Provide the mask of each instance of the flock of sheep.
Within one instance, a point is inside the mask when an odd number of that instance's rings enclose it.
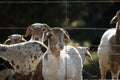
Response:
[[[0,80],[82,80],[82,74],[83,66],[86,56],[87,56],[92,60],[93,60],[91,55],[89,52],[87,47],[83,47],[79,46],[80,47],[69,46],[64,44],[65,41],[70,41],[69,33],[64,29],[59,27],[50,28],[47,24],[37,23],[35,23],[30,26],[27,29],[24,37],[22,36],[24,35],[16,34],[10,35],[6,41],[2,44],[0,44]],[[101,39],[100,44],[98,47],[98,51],[97,52],[99,57],[99,61],[101,73],[101,79],[104,80],[106,77],[106,72],[107,70],[111,70],[112,75],[112,79],[118,79],[120,66],[119,68],[120,63],[119,58],[120,51],[119,47],[120,43],[120,11],[117,11],[116,15],[115,15],[111,21],[111,23],[116,23],[116,28],[113,28],[106,31],[103,35]],[[31,36],[31,40],[27,41],[23,38],[27,36]]]

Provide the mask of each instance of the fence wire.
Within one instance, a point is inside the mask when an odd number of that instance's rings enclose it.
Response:
[[[67,8],[69,3],[81,3],[86,2],[91,3],[95,2],[93,3],[106,2],[120,2],[120,1],[116,0],[117,1],[109,0],[111,1],[105,0],[106,1],[101,0],[97,1],[94,0],[90,1],[76,1],[70,0],[67,0],[63,1],[0,1],[0,4],[27,4],[31,3],[35,4],[38,3],[36,4],[40,3],[39,4],[43,3],[47,4],[45,3],[65,3],[66,5],[66,20],[67,18],[68,11]],[[98,60],[94,60],[92,61],[88,61],[88,64],[90,65],[84,65],[83,74],[83,78],[86,80],[91,80],[95,79],[96,80],[100,79],[100,74],[99,69]],[[108,29],[109,28],[65,28],[68,30],[83,30],[98,31],[104,31]],[[12,30],[16,30],[17,33],[17,30],[26,30],[26,28],[22,28],[21,26],[21,28],[11,27],[0,27],[0,31],[3,30],[9,30],[7,29]],[[2,71],[0,71],[0,76],[8,76],[11,72],[6,72],[6,71],[2,73]],[[5,63],[0,63],[0,68],[3,67],[6,69],[6,67],[9,71],[9,69],[8,65],[7,67]],[[96,47],[96,49],[99,45],[96,45],[92,44],[92,45],[89,46],[92,47]],[[51,74],[50,76],[54,75],[58,72],[56,69],[55,73]],[[6,35],[7,37],[8,33],[7,35],[2,33],[0,33],[0,35],[3,34],[4,36]],[[50,63],[54,61],[56,60],[52,60],[50,61],[48,62]],[[110,46],[108,45],[100,45],[101,46]],[[95,48],[93,51],[97,52],[97,51]],[[53,79],[57,80],[58,79],[53,77]],[[118,45],[112,45],[115,46],[120,46]],[[91,72],[90,69],[94,70]],[[73,64],[74,62],[76,60],[73,60]],[[50,66],[48,65],[47,65],[48,67]],[[66,24],[67,26],[67,21]],[[7,73],[8,75],[6,75]],[[3,80],[2,78],[1,80]],[[96,72],[97,71],[99,72]]]
[[[41,3],[67,3],[65,2],[70,3],[85,3],[83,2],[90,3],[94,3],[92,2],[97,3],[104,2],[102,3],[108,2],[106,3],[111,2],[120,2],[119,0],[111,1],[113,0],[99,0],[95,1],[97,0],[93,0],[89,1],[91,0],[86,1],[82,0],[84,1],[79,1],[75,0],[77,1],[73,0],[75,1],[71,0],[69,0],[59,1],[61,0],[55,1],[50,0],[52,1],[46,1],[42,0],[44,1],[0,1],[0,3],[3,3],[1,4],[6,3],[10,3],[15,4],[13,3],[17,4],[15,3],[22,4],[27,4],[25,3],[29,4],[30,3],[34,4],[38,3],[36,4]]]
[[[71,30],[71,29],[74,30],[108,30],[110,28],[94,28],[90,27],[92,28],[66,28],[64,29]],[[20,29],[27,29],[23,27],[0,27],[0,29],[17,29],[15,30]]]

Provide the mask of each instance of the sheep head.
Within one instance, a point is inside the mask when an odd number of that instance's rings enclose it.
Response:
[[[51,46],[52,45],[56,45],[55,46],[58,50],[62,50],[64,47],[64,40],[67,41],[71,40],[70,39],[68,32],[62,28],[57,27],[53,27],[55,28],[52,28],[46,33],[47,39],[51,40],[50,41]]]
[[[119,21],[120,23],[120,10],[118,11],[117,12],[115,16],[114,16],[110,22],[110,24],[111,24],[115,23]]]
[[[50,28],[47,24],[35,23],[31,25],[27,28],[25,35],[25,37],[30,36],[28,35],[32,35],[32,40],[35,40],[40,41],[38,40],[42,41],[42,37],[44,33],[46,33],[49,29]]]
[[[79,46],[78,48],[77,46],[77,49],[79,52],[82,58],[83,62],[84,62],[86,57],[92,61],[93,61],[92,55],[91,55],[89,51],[91,49],[88,47],[83,47]]]
[[[23,42],[27,42],[26,41],[23,37],[23,35],[17,34],[13,34],[7,37],[9,38],[2,44],[7,44],[7,45],[19,43]]]

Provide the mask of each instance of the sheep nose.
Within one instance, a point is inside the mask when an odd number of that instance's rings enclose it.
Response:
[[[61,50],[64,48],[64,45],[62,44],[58,44]]]
[[[35,40],[39,40],[39,38],[35,38]]]

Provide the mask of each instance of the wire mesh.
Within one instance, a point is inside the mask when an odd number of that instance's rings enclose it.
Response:
[[[100,79],[100,71],[98,61],[98,57],[97,59],[92,61],[88,61],[88,64],[90,65],[84,65],[83,72],[83,78],[86,80],[91,80],[95,79],[96,80]],[[25,1],[11,1],[3,2],[5,1],[0,1],[0,4],[5,4],[3,3],[11,4],[15,4],[13,3],[17,4],[15,3],[21,4],[19,3],[23,4],[34,3],[32,4],[39,3],[45,3],[43,4],[50,3],[65,3],[66,5],[66,21],[67,19],[68,17],[67,7],[68,3],[74,3],[89,2],[93,2],[97,3],[102,2],[114,2],[112,1],[29,1],[31,2]],[[20,34],[24,34],[20,32],[22,31],[23,32],[22,30],[24,30],[25,32],[26,28],[18,27],[20,28],[16,27],[2,27],[1,25],[0,30],[0,36],[3,38],[2,42],[2,44],[10,33],[10,35],[12,34],[17,32],[17,33],[19,32]],[[99,33],[103,34],[104,31],[108,29],[109,28],[65,28],[68,30],[90,30],[91,32],[98,31],[102,31]],[[100,46],[97,44],[93,44],[89,46],[93,49],[89,51],[94,52],[96,53],[94,54],[96,54],[98,46]],[[9,70],[9,67],[4,64],[6,63],[0,63],[0,68],[3,67],[6,69],[7,67]],[[2,74],[0,73],[1,76],[6,75],[6,73],[4,74],[3,72]],[[6,34],[4,34],[4,31],[9,32]],[[99,45],[101,46],[108,46],[110,45]],[[52,75],[54,75],[59,71],[57,71]],[[69,24],[68,23],[67,21],[66,22],[65,25]],[[83,43],[84,40],[83,40],[79,43]],[[55,80],[57,80],[57,78],[52,78]],[[51,63],[53,61],[55,61],[53,60],[51,61],[49,62]],[[28,40],[29,40],[29,38],[25,38]],[[113,1],[116,2],[120,2],[118,1]],[[97,35],[101,37],[98,38],[100,38],[102,37],[99,35]],[[90,71],[91,68],[93,71]],[[120,45],[116,45],[114,46],[118,46]],[[68,31],[71,32],[73,31]],[[77,35],[79,34],[74,34]],[[88,35],[91,36],[93,35]],[[81,33],[80,35],[82,35]],[[97,38],[93,38],[95,39]],[[96,40],[92,40],[94,41]],[[98,41],[100,41],[99,39]],[[10,31],[11,30],[13,31]],[[9,72],[8,73],[9,75]]]

